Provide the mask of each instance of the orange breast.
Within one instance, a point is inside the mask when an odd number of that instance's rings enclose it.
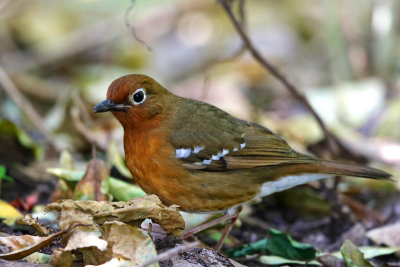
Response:
[[[150,131],[143,131],[125,130],[124,143],[126,159],[128,168],[132,174],[136,183],[148,194],[155,194],[161,199],[163,203],[169,205],[174,204],[179,205],[182,209],[186,210],[192,205],[191,194],[192,188],[190,182],[190,173],[183,167],[177,161],[174,154],[175,150],[168,142],[166,134],[158,129],[154,129]]]
[[[221,211],[250,200],[256,196],[259,192],[260,187],[251,183],[246,185],[246,181],[252,181],[241,174],[234,172],[208,172],[200,171],[190,172],[182,166],[180,162],[175,157],[175,150],[168,142],[167,135],[156,129],[151,131],[125,131],[124,143],[127,165],[137,184],[148,194],[155,194],[161,199],[163,203],[168,205],[175,204],[180,206],[181,210],[195,212]]]

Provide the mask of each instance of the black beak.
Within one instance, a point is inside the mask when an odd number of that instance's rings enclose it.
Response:
[[[130,107],[129,105],[119,104],[114,103],[110,100],[108,99],[98,104],[94,107],[93,112],[98,113],[102,112],[115,111],[124,111],[124,112]]]

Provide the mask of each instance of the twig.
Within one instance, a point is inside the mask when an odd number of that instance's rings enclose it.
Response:
[[[26,100],[24,96],[21,94],[16,86],[1,66],[0,67],[0,84],[3,89],[20,108],[20,109],[29,119],[36,128],[50,144],[58,153],[60,148],[51,134],[46,128],[44,123],[41,117],[30,103],[30,102]]]
[[[140,265],[138,266],[141,267],[145,267],[156,262],[159,262],[165,260],[172,258],[171,257],[176,255],[182,251],[188,250],[196,247],[200,245],[200,242],[198,241],[190,243],[184,243],[183,245],[175,247],[166,251],[147,261]]]
[[[133,9],[135,4],[135,0],[131,0],[131,4],[130,5],[126,11],[125,14],[124,19],[126,26],[130,29],[133,36],[137,41],[141,43],[145,46],[146,46],[149,51],[153,50],[152,49],[146,42],[138,37],[136,31],[135,27],[129,22],[129,15]]]
[[[330,151],[334,154],[336,154],[338,150],[338,140],[328,130],[320,117],[312,107],[306,98],[297,87],[287,80],[287,79],[277,68],[267,61],[255,47],[239,22],[233,14],[231,8],[231,3],[229,3],[229,0],[217,0],[227,13],[235,28],[248,50],[257,62],[259,62],[263,67],[280,81],[295,97],[305,105],[315,118],[317,122],[324,134],[326,139],[328,142]]]
[[[242,29],[246,29],[247,25],[247,22],[245,8],[245,0],[239,0],[238,10],[239,16],[239,22]],[[246,45],[244,44],[242,44],[240,48],[235,52],[231,55],[227,57],[218,58],[213,62],[220,62],[229,61],[239,57],[240,56],[246,51]]]

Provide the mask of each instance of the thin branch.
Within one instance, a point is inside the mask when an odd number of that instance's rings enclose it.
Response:
[[[239,22],[242,29],[246,29],[247,27],[247,22],[245,8],[245,0],[239,0],[238,10],[239,16]],[[227,57],[227,56],[219,58],[218,58],[213,62],[223,62],[233,60],[237,58],[243,54],[246,50],[246,45],[243,43],[239,49],[231,55]]]
[[[130,5],[126,11],[125,14],[124,19],[126,26],[130,29],[133,36],[136,40],[145,46],[146,46],[149,51],[153,50],[152,49],[146,42],[137,36],[136,30],[134,26],[132,25],[131,24],[129,20],[129,15],[133,9],[135,4],[135,0],[131,0],[131,4]]]
[[[312,114],[315,118],[317,122],[324,134],[326,139],[328,142],[330,150],[333,154],[336,154],[338,149],[338,140],[329,132],[324,123],[320,117],[312,107],[306,98],[297,87],[290,82],[288,80],[278,69],[276,66],[274,66],[265,59],[253,44],[241,25],[234,15],[231,9],[231,4],[229,0],[217,0],[227,13],[235,28],[248,50],[254,58],[260,64],[269,72],[279,80],[297,99],[303,103]]]
[[[141,267],[145,267],[154,263],[170,259],[171,257],[176,255],[180,253],[182,251],[188,250],[196,247],[200,245],[200,242],[198,241],[190,243],[184,243],[183,245],[175,247],[166,251],[147,261],[140,265],[138,266]]]
[[[30,103],[30,102],[26,100],[24,96],[21,94],[16,86],[1,66],[0,67],[0,85],[16,104],[24,114],[25,114],[35,127],[43,136],[58,153],[60,148],[51,134],[47,129],[40,115]]]

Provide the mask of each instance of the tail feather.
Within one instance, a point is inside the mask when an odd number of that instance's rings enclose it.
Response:
[[[320,173],[332,174],[337,175],[344,175],[351,176],[368,178],[377,179],[390,179],[392,175],[391,174],[381,170],[365,166],[355,165],[352,164],[333,161],[323,161],[318,164]]]
[[[333,161],[317,161],[313,159],[310,163],[305,163],[285,165],[278,165],[273,168],[269,167],[263,170],[264,172],[268,173],[268,177],[274,177],[274,179],[269,179],[262,184],[261,191],[258,196],[264,196],[291,188],[303,184],[313,181],[332,177],[332,175],[342,175],[359,177],[376,179],[391,180],[391,174],[374,168]]]

